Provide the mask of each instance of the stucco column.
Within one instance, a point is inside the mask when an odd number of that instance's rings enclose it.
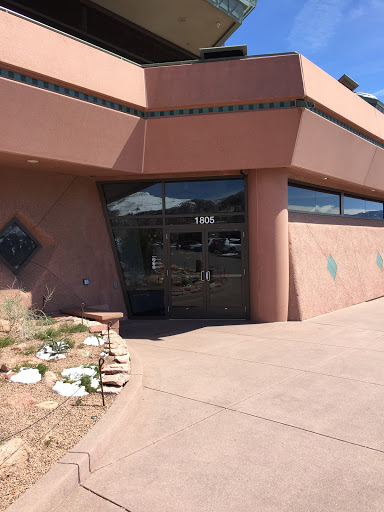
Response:
[[[286,321],[288,317],[289,277],[288,209],[287,173],[286,169],[262,169],[248,172],[248,214],[249,236],[249,273],[250,295],[250,317],[252,321],[265,322],[271,322]]]

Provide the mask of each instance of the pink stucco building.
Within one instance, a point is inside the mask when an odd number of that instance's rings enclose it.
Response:
[[[51,310],[80,305],[104,305],[131,318],[241,318],[267,322],[304,319],[384,295],[383,259],[384,255],[384,113],[381,102],[369,103],[297,53],[251,56],[219,52],[201,55],[198,48],[220,46],[256,5],[256,0],[158,0],[155,7],[147,0],[81,2],[76,0],[66,3],[64,12],[54,3],[24,0],[20,2],[3,1],[0,10],[0,109],[1,115],[0,158],[0,296],[21,285],[30,304],[41,307],[46,288],[55,289]]]

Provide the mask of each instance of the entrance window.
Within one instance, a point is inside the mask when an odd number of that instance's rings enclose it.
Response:
[[[222,213],[245,212],[244,184],[244,180],[211,180],[213,181],[195,182],[197,181],[185,182],[171,182],[165,184],[165,204],[166,214],[211,213]]]
[[[152,317],[169,315],[177,317],[245,318],[245,297],[243,281],[245,258],[241,250],[242,240],[244,236],[246,216],[244,179],[235,179],[174,182],[139,182],[107,183],[103,185],[103,191],[127,303],[131,315],[135,317],[146,316]]]
[[[132,313],[138,316],[147,315],[156,316],[160,316],[164,315],[164,275],[163,252],[163,236],[162,229],[132,229],[128,230],[122,229],[120,230],[114,230],[114,237]]]

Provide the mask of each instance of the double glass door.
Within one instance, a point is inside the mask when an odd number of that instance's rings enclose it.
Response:
[[[166,234],[169,253],[169,267],[167,271],[168,280],[169,314],[171,318],[246,318],[247,314],[246,303],[245,276],[246,272],[245,263],[245,233],[241,228],[228,225],[224,228],[214,229],[210,226],[198,227],[187,229],[169,229]]]

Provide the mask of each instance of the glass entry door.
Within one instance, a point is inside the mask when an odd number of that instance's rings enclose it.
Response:
[[[169,313],[171,318],[246,318],[247,314],[246,301],[245,278],[246,273],[244,244],[245,234],[241,229],[220,229],[215,230],[208,227],[180,230],[175,229],[169,230],[166,236],[169,248],[169,268],[167,272],[169,283]]]

